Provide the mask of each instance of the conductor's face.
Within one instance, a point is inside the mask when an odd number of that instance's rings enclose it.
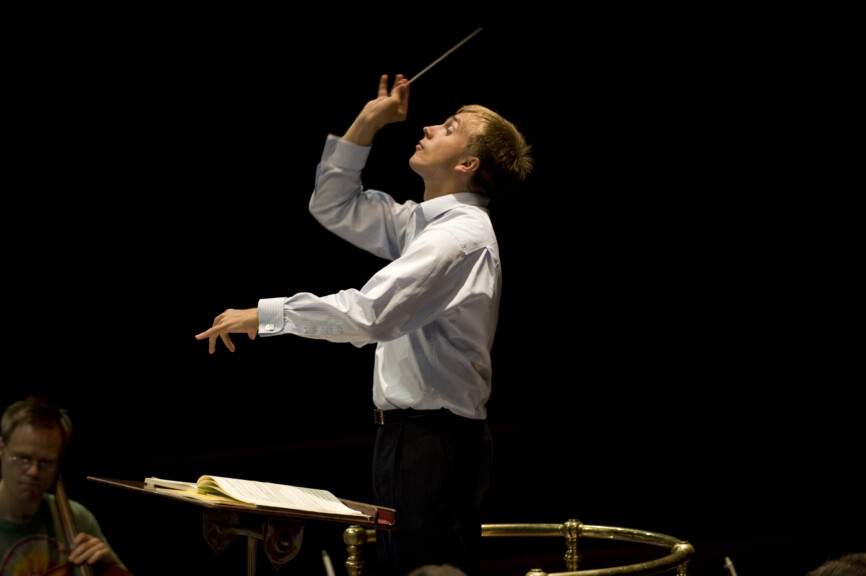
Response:
[[[409,161],[410,167],[424,179],[448,178],[455,167],[461,163],[467,156],[466,147],[469,135],[478,123],[478,118],[471,114],[459,114],[449,117],[442,125],[423,127],[423,137],[416,146],[415,152]]]

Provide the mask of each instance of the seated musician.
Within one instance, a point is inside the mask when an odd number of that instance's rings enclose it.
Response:
[[[80,565],[95,574],[128,574],[124,565],[109,545],[94,515],[79,502],[65,499],[48,492],[58,479],[60,467],[72,430],[71,421],[66,411],[40,398],[29,397],[9,405],[0,419],[0,461],[3,467],[0,482],[0,574],[28,575],[35,574],[66,574],[63,566]],[[72,525],[64,524],[59,506],[65,503],[71,511]],[[67,541],[65,526],[75,535],[70,545]]]

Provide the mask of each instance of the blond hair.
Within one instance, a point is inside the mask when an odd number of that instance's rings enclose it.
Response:
[[[471,191],[487,196],[493,200],[517,189],[526,179],[532,171],[534,161],[531,154],[531,147],[512,123],[488,108],[475,104],[461,106],[457,113],[472,114],[480,119],[478,126],[469,135],[467,143],[467,152],[479,158],[480,165],[470,184]]]

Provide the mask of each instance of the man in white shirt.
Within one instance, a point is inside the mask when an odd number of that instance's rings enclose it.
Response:
[[[373,474],[375,504],[397,509],[396,529],[377,535],[378,570],[381,575],[403,576],[418,566],[449,563],[472,576],[479,574],[481,506],[488,485],[492,448],[486,420],[492,375],[490,354],[498,319],[501,283],[498,243],[487,211],[490,201],[520,185],[532,170],[530,147],[512,124],[484,106],[464,106],[440,125],[425,127],[409,165],[424,181],[423,201],[398,203],[387,193],[363,188],[361,177],[375,134],[386,125],[407,119],[409,99],[409,82],[398,74],[389,94],[387,75],[380,78],[377,97],[367,103],[342,138],[329,134],[316,174],[316,184],[309,205],[311,214],[326,228],[353,244],[390,261],[359,289],[347,289],[324,297],[306,293],[259,300],[257,308],[227,310],[215,318],[211,328],[195,336],[209,341],[209,353],[214,354],[217,337],[233,352],[230,333],[245,333],[250,337],[288,334],[361,346],[376,344],[373,384],[374,421],[379,425],[374,451]]]

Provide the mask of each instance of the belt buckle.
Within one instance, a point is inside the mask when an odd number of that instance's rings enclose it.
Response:
[[[374,423],[380,425],[384,425],[385,421],[384,414],[384,410],[376,408],[378,409],[374,409]]]

